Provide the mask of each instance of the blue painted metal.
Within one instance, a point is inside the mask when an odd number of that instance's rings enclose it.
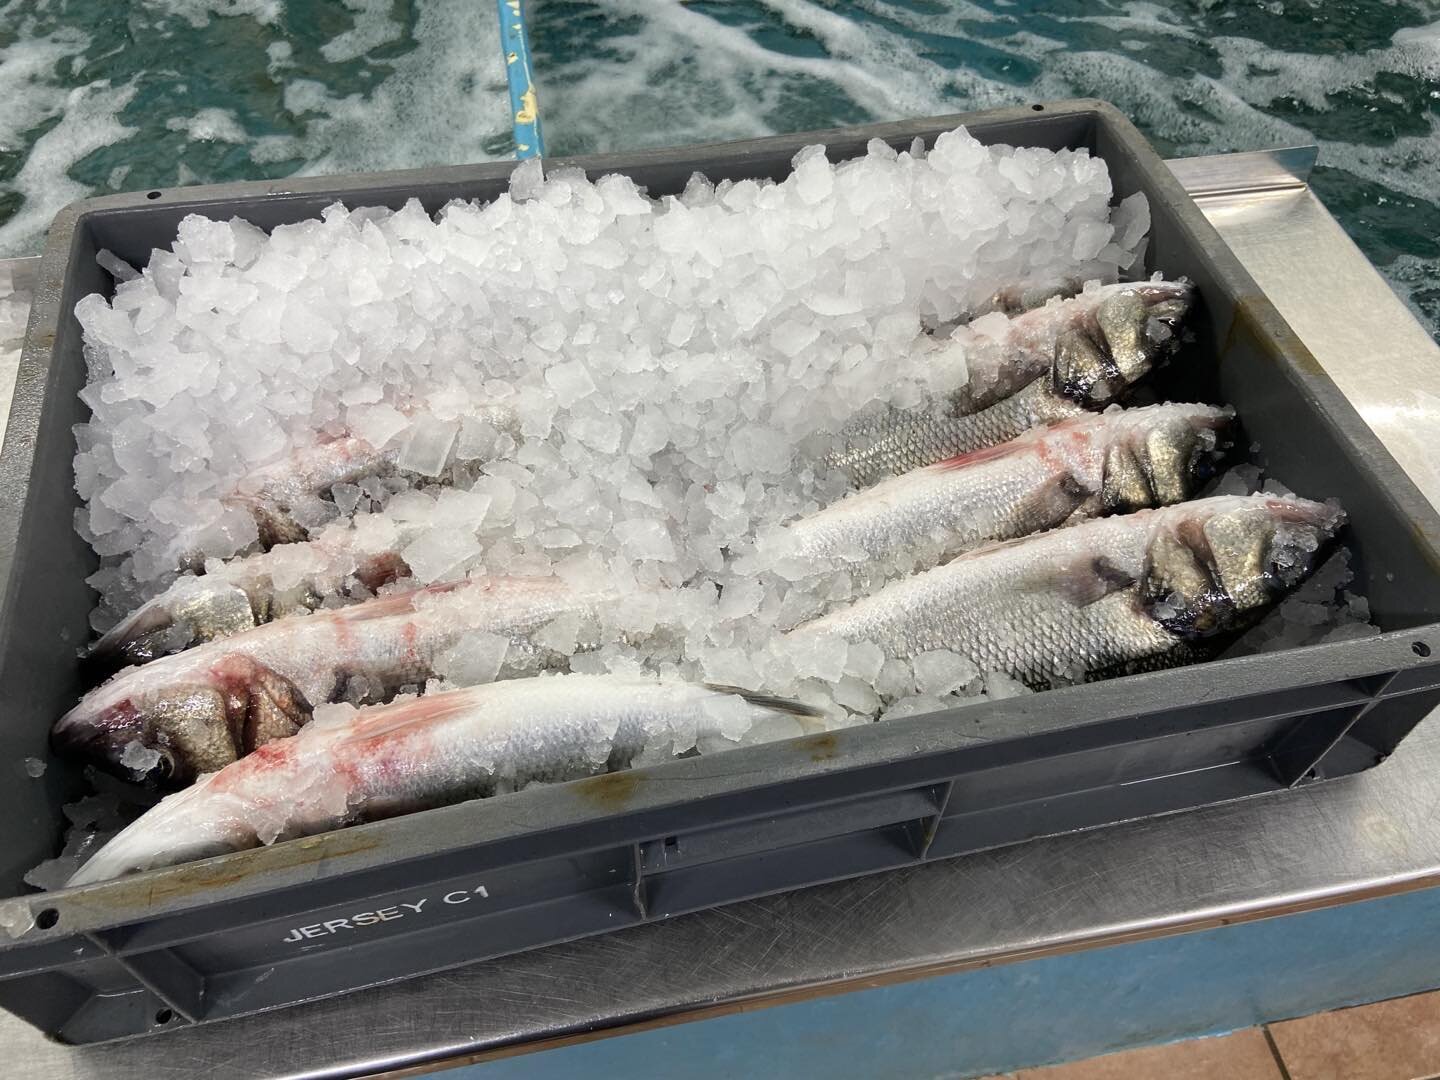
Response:
[[[502,50],[505,60],[517,160],[543,156],[543,140],[536,96],[532,76],[524,0],[497,0]]]
[[[1216,1034],[1260,1023],[1437,988],[1440,978],[1440,888],[1218,929],[965,972],[673,1026],[445,1071],[447,1080],[572,1080],[577,1076],[664,1076],[669,1080],[705,1080],[774,1076],[859,1080],[974,1076],[1087,1057],[1127,1047]]]

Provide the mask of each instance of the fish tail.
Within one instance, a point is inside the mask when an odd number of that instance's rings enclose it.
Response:
[[[796,700],[749,690],[731,685],[706,682],[703,686],[712,691],[739,696],[750,704],[799,717],[816,718],[823,718],[827,715],[823,710]]]

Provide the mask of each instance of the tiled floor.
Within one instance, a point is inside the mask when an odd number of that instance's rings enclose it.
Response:
[[[986,1080],[1271,1080],[1432,1080],[1440,1075],[1440,991],[1285,1021],[1221,1036],[1133,1050],[1046,1068],[1023,1070]]]

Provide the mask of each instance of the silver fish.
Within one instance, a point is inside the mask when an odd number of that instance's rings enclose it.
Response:
[[[592,618],[599,604],[613,597],[608,588],[578,589],[557,578],[478,578],[432,586],[339,609],[289,617],[125,671],[90,692],[55,724],[51,739],[58,752],[86,758],[113,772],[181,785],[200,773],[217,769],[274,739],[291,735],[309,720],[314,706],[338,699],[351,679],[360,679],[386,693],[433,675],[436,658],[467,634],[483,632],[510,639],[499,675],[525,674],[539,669],[549,658],[531,644],[529,635],[563,614]]]
[[[1084,287],[1084,280],[1072,277],[1063,277],[1057,279],[1016,284],[1000,288],[968,314],[971,319],[996,312],[1009,316],[1021,314],[1043,306],[1053,299],[1067,299],[1080,293]]]
[[[1102,514],[1166,505],[1187,499],[1208,476],[1220,435],[1233,419],[1233,410],[1204,405],[1166,404],[1125,411],[1115,408],[1099,415],[1088,414],[1027,432],[1008,442],[911,471],[851,495],[787,526],[774,545],[774,555],[813,559],[902,559],[907,570],[923,569],[982,543],[1019,537]]]
[[[372,475],[383,475],[394,471],[398,448],[378,450],[363,438],[347,436],[297,449],[285,457],[253,471],[241,478],[225,501],[245,508],[256,521],[262,548],[307,539],[308,530],[296,517],[296,512],[316,501],[337,484],[351,482]]]
[[[67,884],[75,886],[377,819],[517,789],[530,781],[560,782],[623,768],[641,758],[663,759],[694,749],[713,751],[753,738],[759,725],[768,739],[824,729],[811,707],[735,689],[636,676],[562,675],[524,679],[441,693],[362,710],[348,719],[317,722],[293,737],[276,741],[160,802],[102,848]]]
[[[1207,639],[1241,628],[1310,572],[1318,553],[1343,521],[1343,513],[1332,504],[1261,495],[1217,497],[1090,522],[969,552],[944,565],[892,584],[848,606],[799,626],[788,634],[874,642],[889,656],[907,660],[930,650],[950,650],[970,659],[979,670],[1002,672],[1038,688],[1186,662],[1202,654]]]
[[[200,576],[183,576],[103,634],[90,648],[86,659],[110,667],[143,664],[194,645],[226,637],[287,615],[314,609],[323,596],[337,594],[350,576],[371,591],[405,576],[410,570],[397,550],[390,548],[378,552],[316,551],[317,565],[292,589],[277,589],[271,576],[269,552],[233,560],[218,571]],[[282,547],[310,547],[316,540]]]
[[[1146,282],[1103,286],[1067,300],[1058,300],[1007,321],[1004,331],[980,335],[962,326],[949,348],[965,348],[967,369],[966,384],[910,410],[883,404],[863,409],[837,436],[837,444],[824,458],[824,464],[844,471],[857,486],[1011,439],[1029,428],[1104,408],[1175,349],[1178,343],[1175,327],[1189,309],[1194,288],[1185,282]]]
[[[335,485],[354,482],[372,476],[384,477],[396,473],[400,455],[399,446],[392,444],[378,450],[363,438],[349,435],[300,447],[281,459],[261,467],[243,476],[223,501],[246,509],[256,521],[262,548],[306,540],[309,529],[303,524],[304,512],[324,500]],[[518,417],[512,408],[502,405],[489,405],[476,411],[475,416],[513,438],[519,436]]]
[[[421,512],[360,514],[350,521],[330,523],[310,540],[281,545],[269,551],[234,558],[200,576],[183,576],[111,628],[92,645],[86,659],[101,669],[144,663],[200,643],[224,637],[289,614],[316,609],[325,597],[340,594],[351,577],[370,592],[411,573],[401,551],[435,525],[435,515],[423,511],[425,505],[447,508],[446,525],[459,521],[479,528],[489,501],[445,489],[426,505],[426,496],[413,496],[422,506]]]

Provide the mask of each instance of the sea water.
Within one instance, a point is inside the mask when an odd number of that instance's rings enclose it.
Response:
[[[1169,156],[1315,143],[1322,149],[1314,188],[1432,332],[1440,323],[1440,5],[1432,0],[1054,0],[689,0],[609,0],[591,3],[532,0],[529,8],[542,113],[551,153],[566,154],[715,140],[1079,96],[1111,99]],[[9,0],[0,10],[0,256],[35,252],[50,219],[65,202],[89,194],[202,182],[457,163],[510,156],[512,145],[493,5],[466,0],[352,0],[322,5],[286,0],[141,0],[118,6],[99,0]]]

